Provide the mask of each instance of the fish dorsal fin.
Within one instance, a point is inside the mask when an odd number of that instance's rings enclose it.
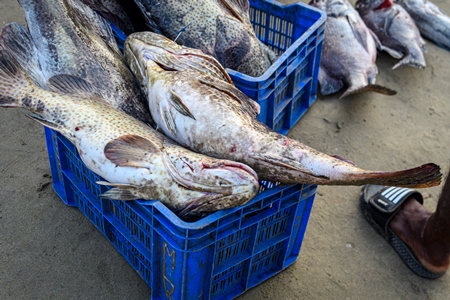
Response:
[[[172,89],[170,91],[170,101],[174,108],[183,115],[191,118],[195,120],[195,118],[187,106],[183,101],[179,95]]]
[[[94,87],[90,83],[83,79],[79,77],[73,75],[65,74],[60,74],[54,76],[50,78],[47,84],[49,89],[54,92],[58,92],[59,93],[76,95],[90,98],[93,97],[97,98],[102,96],[95,91]]]
[[[252,117],[256,117],[260,112],[260,108],[259,104],[250,98],[234,86],[222,80],[209,76],[202,76],[198,78],[199,82],[209,86],[223,92],[227,94],[234,100],[240,103],[247,113],[249,113]]]
[[[123,135],[107,143],[104,149],[105,156],[113,163],[117,166],[127,166],[141,168],[146,168],[150,169],[150,166],[148,162],[149,154],[159,153],[160,149],[158,146],[149,140],[136,135]]]
[[[248,0],[221,0],[221,1],[231,12],[237,19],[246,24],[251,26],[250,18],[249,17],[249,11],[250,5]]]
[[[277,155],[273,155],[265,154],[263,155],[259,155],[255,156],[255,159],[263,161],[272,164],[283,167],[309,175],[314,177],[321,178],[329,179],[327,176],[321,175],[312,171],[309,169],[305,167],[300,163],[296,161],[284,158]]]

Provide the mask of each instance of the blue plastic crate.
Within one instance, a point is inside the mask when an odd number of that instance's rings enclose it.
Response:
[[[75,146],[59,134],[46,128],[45,131],[54,189],[65,204],[77,207],[115,247],[151,288],[151,299],[229,299],[237,296],[281,271],[293,263],[298,257],[316,192],[317,185],[301,185],[277,186],[272,183],[264,182],[260,192],[256,197],[243,206],[214,213],[195,222],[184,222],[159,201],[150,201],[148,205],[143,205],[141,201],[111,201],[97,197],[108,188],[95,184],[101,178],[88,170],[78,156]]]
[[[300,2],[289,5],[284,5],[272,0],[250,0],[250,18],[258,38],[276,52],[279,56],[275,63],[260,77],[252,77],[228,68],[227,70],[235,85],[248,96],[260,104],[261,112],[258,119],[277,132],[285,134],[295,125],[314,102],[317,96],[318,73],[323,42],[326,17],[325,13],[313,7]],[[119,46],[122,50],[126,36],[116,26],[112,25],[113,31]]]

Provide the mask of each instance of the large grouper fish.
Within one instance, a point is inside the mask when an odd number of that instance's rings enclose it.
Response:
[[[45,81],[56,75],[65,74],[76,76],[88,81],[98,93],[112,105],[117,108],[148,124],[153,124],[143,96],[117,45],[115,38],[108,23],[89,7],[78,0],[18,0],[23,9],[32,41],[38,53],[39,62],[44,76]],[[27,43],[28,39],[17,40],[17,36],[21,37],[25,36],[24,30],[19,26],[15,26],[8,31],[12,36],[6,34],[2,36],[4,47],[14,54],[21,45]],[[20,61],[20,57],[15,55],[16,59]],[[26,49],[33,49],[29,45]],[[20,34],[14,33],[21,30]]]
[[[327,13],[327,17],[321,58],[319,72],[319,81],[322,95],[329,95],[337,92],[346,86],[347,88],[340,98],[357,93],[369,91],[376,92],[388,95],[394,95],[396,92],[385,87],[375,84],[378,69],[376,65],[377,47],[377,38],[373,33],[365,24],[357,12],[347,0],[312,0],[309,4]]]
[[[257,193],[259,186],[256,173],[249,167],[241,163],[208,157],[185,149],[150,127],[113,107],[101,98],[85,80],[69,75],[56,75],[49,80],[48,87],[59,92],[41,89],[33,83],[10,54],[5,50],[0,50],[0,107],[21,107],[33,112],[29,116],[43,125],[59,132],[76,146],[82,160],[88,168],[109,182],[98,182],[113,187],[101,196],[114,200],[158,199],[182,217],[191,217],[244,204]]]
[[[393,57],[397,59],[402,59],[392,68],[395,69],[401,66],[411,66],[423,69],[426,67],[426,63],[423,52],[425,43],[421,36],[420,32],[411,16],[399,5],[393,3],[393,0],[358,0],[354,6],[367,26],[376,34],[380,41],[383,50],[387,52]]]
[[[420,31],[422,36],[436,43],[437,45],[450,51],[450,18],[447,14],[434,4],[432,2],[425,0],[395,0],[396,3],[400,5],[411,15]]]
[[[250,21],[248,0],[211,0],[207,1],[189,0],[134,0],[148,18],[148,24],[153,31],[160,33],[182,45],[201,50],[205,53],[214,56],[225,68],[229,68],[254,77],[260,76],[275,62],[277,55],[257,38]]]
[[[285,183],[310,183],[326,185],[360,185],[369,183],[413,187],[425,187],[439,184],[441,177],[440,168],[434,164],[428,164],[412,169],[394,172],[370,171],[361,169],[344,159],[327,155],[283,135],[276,133],[256,118],[259,106],[253,105],[254,101],[238,90],[235,86],[216,76],[210,75],[210,67],[189,69],[187,63],[171,63],[169,68],[163,61],[181,61],[181,55],[176,53],[176,47],[164,49],[159,47],[160,43],[151,33],[137,33],[129,36],[125,42],[125,56],[147,96],[149,106],[155,122],[164,133],[186,147],[209,156],[242,162],[251,167],[256,171],[260,179]],[[154,57],[159,57],[158,62],[153,61]],[[180,65],[180,70],[176,70],[176,65]],[[210,59],[206,65],[213,63]]]

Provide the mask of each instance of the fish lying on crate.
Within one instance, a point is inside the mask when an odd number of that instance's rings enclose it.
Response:
[[[99,183],[113,187],[102,196],[114,200],[158,199],[182,217],[192,216],[242,205],[256,195],[259,187],[256,173],[249,167],[241,163],[208,157],[183,148],[155,130],[105,102],[85,80],[69,75],[58,75],[51,78],[47,86],[59,92],[48,91],[35,86],[11,55],[6,50],[0,50],[0,107],[21,107],[32,111],[31,118],[60,133],[76,146],[82,160],[88,168],[109,182]]]
[[[79,77],[89,82],[102,97],[115,107],[148,124],[153,124],[147,107],[144,103],[144,98],[118,47],[113,34],[109,25],[89,7],[77,0],[18,0],[23,9],[32,40],[39,54],[39,61],[46,80],[57,74],[68,74]],[[2,40],[9,40],[2,43],[14,53],[17,45],[27,42],[26,38],[18,41],[15,37],[3,35]],[[26,29],[20,29],[20,25],[15,25],[16,30],[22,32],[16,36],[24,36]]]
[[[257,108],[249,103],[253,101],[228,82],[198,71],[194,68],[186,70],[187,64],[182,67],[182,71],[177,71],[165,65],[164,60],[152,61],[155,56],[152,52],[159,53],[162,49],[145,43],[145,33],[131,34],[125,42],[125,56],[132,70],[140,82],[146,95],[153,118],[159,127],[165,134],[186,147],[209,156],[239,161],[253,168],[262,180],[286,183],[308,183],[330,185],[360,185],[368,183],[402,186],[419,187],[433,186],[439,184],[441,177],[440,169],[437,165],[429,164],[409,170],[394,172],[368,171],[358,168],[350,162],[344,159],[327,155],[294,140],[273,131],[257,119]],[[171,51],[166,51],[167,61],[175,61],[178,54],[171,55]]]
[[[395,2],[403,7],[410,15],[414,20],[421,33],[421,35],[437,44],[437,45],[450,51],[450,17],[438,7],[431,2],[426,0],[395,0]]]
[[[396,92],[385,87],[375,84],[378,69],[376,65],[376,58],[377,52],[376,37],[364,23],[358,13],[347,0],[312,0],[309,4],[327,13],[327,17],[319,73],[319,82],[322,94],[327,95],[335,93],[347,86],[346,91],[339,97],[342,98],[352,94],[369,91],[381,93],[387,95],[394,95]]]
[[[277,55],[257,38],[250,21],[248,0],[210,0],[206,1],[188,0],[134,0],[148,18],[148,26],[155,32],[160,33],[180,44],[200,50],[217,58],[223,66],[254,77],[260,76],[277,60]]]
[[[416,67],[422,69],[426,67],[426,63],[423,52],[425,49],[425,43],[420,34],[419,30],[410,15],[399,5],[393,3],[393,0],[358,0],[354,6],[367,26],[376,34],[380,41],[383,50],[387,52],[393,57],[397,59],[402,59],[391,69],[395,69],[404,65]]]

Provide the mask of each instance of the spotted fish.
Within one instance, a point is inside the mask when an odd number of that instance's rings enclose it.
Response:
[[[422,36],[432,41],[438,45],[450,51],[450,18],[447,14],[434,4],[432,2],[425,0],[395,0],[396,3],[400,5],[411,15],[420,31]]]
[[[277,181],[285,183],[310,183],[328,185],[360,185],[368,183],[402,186],[419,187],[438,185],[441,179],[440,168],[432,163],[413,169],[395,172],[369,171],[358,168],[347,160],[327,155],[309,147],[297,141],[275,132],[256,119],[258,110],[248,102],[253,101],[228,82],[193,69],[179,71],[169,70],[162,61],[154,62],[151,53],[155,47],[147,47],[143,40],[130,35],[125,42],[125,56],[129,64],[144,88],[152,115],[159,128],[167,135],[182,145],[195,151],[209,156],[242,162],[254,169],[261,180]]]
[[[110,105],[99,96],[85,80],[69,75],[58,75],[51,78],[48,85],[55,92],[42,89],[35,85],[7,51],[0,49],[0,107],[21,107],[33,112],[29,116],[43,125],[59,132],[75,145],[82,160],[90,170],[107,180],[101,184],[114,187],[101,196],[114,200],[158,199],[182,217],[199,215],[244,204],[256,194],[259,186],[255,172],[247,166],[241,163],[208,157],[183,148],[155,130]]]
[[[387,52],[393,57],[402,60],[393,67],[393,69],[406,65],[424,69],[426,66],[423,50],[425,50],[425,43],[420,34],[419,30],[411,17],[401,6],[394,4],[392,0],[358,0],[354,6],[367,26],[376,34],[380,41],[383,50]]]
[[[367,91],[371,91],[393,96],[396,92],[387,88],[375,84],[378,69],[376,65],[377,46],[375,37],[370,30],[364,23],[358,13],[347,0],[312,0],[309,4],[322,10],[327,13],[327,18],[324,36],[323,46],[319,70],[319,81],[322,95],[334,94],[346,86],[347,88],[340,98],[353,94]]]
[[[260,76],[272,65],[278,56],[257,38],[250,22],[248,0],[220,0],[208,1],[186,0],[134,0],[148,18],[148,24],[155,32],[160,33],[182,45],[201,50],[205,53],[213,56],[226,68],[232,69],[254,77]]]
[[[144,122],[152,124],[151,118],[148,109],[144,104],[144,98],[118,47],[109,25],[90,8],[78,0],[18,0],[24,11],[32,42],[37,50],[40,64],[45,81],[58,74],[67,74],[82,78],[90,83],[96,91],[113,106]],[[18,40],[17,36],[23,36],[23,34],[14,35],[3,34],[2,39],[12,41],[5,43],[10,45],[10,53],[14,54],[16,58],[23,57],[15,54],[19,50],[13,45],[27,43],[26,39]],[[25,47],[29,49],[33,47]]]

